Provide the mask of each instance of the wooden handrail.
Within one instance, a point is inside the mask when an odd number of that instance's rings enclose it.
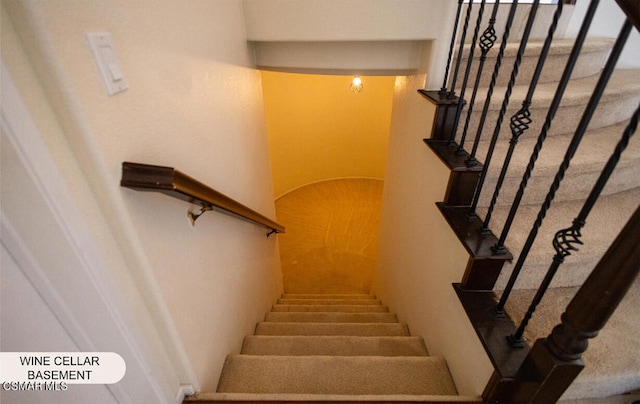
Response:
[[[156,191],[192,203],[199,204],[203,208],[199,214],[189,214],[193,223],[203,211],[214,210],[254,223],[270,230],[268,234],[285,232],[285,227],[219,192],[183,173],[171,167],[158,166],[127,162],[122,163],[122,173],[121,186],[141,191]]]

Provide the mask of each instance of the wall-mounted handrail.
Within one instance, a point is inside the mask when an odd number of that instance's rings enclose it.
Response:
[[[121,186],[141,191],[156,191],[192,203],[200,205],[202,209],[199,213],[188,212],[192,223],[204,212],[210,210],[215,210],[253,223],[264,227],[269,230],[268,236],[273,233],[285,233],[285,227],[204,184],[185,174],[171,167],[158,166],[127,162],[123,162],[122,171]]]

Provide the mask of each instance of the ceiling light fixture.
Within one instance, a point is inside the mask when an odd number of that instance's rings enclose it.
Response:
[[[351,92],[357,93],[361,92],[363,88],[363,84],[361,79],[359,76],[355,76],[352,81],[350,85],[350,88]]]

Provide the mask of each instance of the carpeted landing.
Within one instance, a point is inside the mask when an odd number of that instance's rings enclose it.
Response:
[[[240,354],[228,355],[221,375],[216,393],[200,394],[192,399],[198,401],[386,401],[477,402],[479,398],[458,396],[444,357],[430,356],[422,338],[410,335],[408,327],[375,298],[369,295],[289,295],[285,294],[265,317],[265,321],[257,324],[254,334],[246,337]]]

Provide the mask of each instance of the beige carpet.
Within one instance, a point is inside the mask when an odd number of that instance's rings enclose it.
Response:
[[[277,220],[287,228],[287,232],[278,236],[279,240],[284,289],[288,293],[369,293],[377,250],[378,230],[383,181],[374,179],[337,179],[310,184],[286,194],[276,201]]]
[[[282,399],[290,395],[307,395],[306,399],[325,399],[329,395],[339,395],[354,398],[361,396],[456,396],[456,389],[444,358],[439,356],[429,356],[423,339],[409,335],[409,328],[376,299],[368,295],[328,295],[324,297],[317,295],[284,295],[256,328],[255,335],[246,337],[240,354],[228,356],[222,372],[215,397],[226,397],[230,394],[257,394],[267,398],[277,394]],[[308,311],[279,310],[278,306],[308,306]],[[322,311],[330,307],[343,307],[342,311]]]

